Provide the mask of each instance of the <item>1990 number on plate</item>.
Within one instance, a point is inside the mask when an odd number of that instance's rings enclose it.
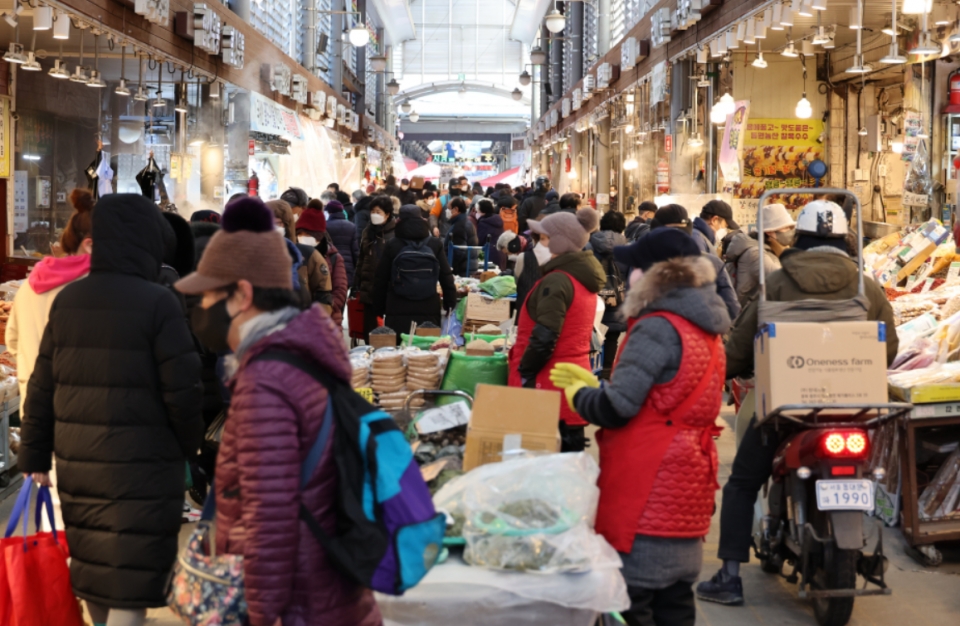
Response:
[[[862,479],[855,479],[851,480],[818,480],[816,484],[818,510],[853,510],[872,511],[874,507],[874,485],[870,480]]]

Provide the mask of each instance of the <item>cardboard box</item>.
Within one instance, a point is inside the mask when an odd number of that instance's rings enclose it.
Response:
[[[766,416],[781,406],[796,404],[881,404],[887,402],[886,363],[886,326],[881,322],[795,323],[778,322],[764,325],[754,341],[757,409],[759,416]]]
[[[493,299],[479,293],[470,293],[467,297],[467,303],[465,319],[476,321],[481,321],[497,323],[510,319],[511,315],[510,310],[510,299]]]
[[[370,334],[370,345],[375,349],[386,347],[397,347],[397,336],[394,332],[390,334]]]
[[[414,190],[422,190],[425,184],[425,180],[423,176],[415,176],[410,179],[410,188]]]
[[[556,391],[541,390],[479,384],[477,389],[466,440],[466,447],[463,468],[466,472],[481,465],[502,461],[502,450],[520,449],[536,451],[560,452],[559,422],[561,393]]]
[[[960,384],[952,383],[934,384],[922,385],[910,388],[903,388],[890,385],[890,395],[896,399],[914,404],[948,403],[960,401]]]

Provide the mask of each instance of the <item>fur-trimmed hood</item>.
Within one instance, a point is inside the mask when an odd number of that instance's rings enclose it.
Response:
[[[708,258],[701,256],[673,259],[653,265],[630,290],[622,307],[625,320],[658,311],[664,311],[676,314],[688,320],[704,330],[716,334],[725,334],[731,326],[731,320],[725,304],[716,291],[716,270]]]

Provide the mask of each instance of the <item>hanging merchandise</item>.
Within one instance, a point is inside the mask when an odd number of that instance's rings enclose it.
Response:
[[[86,169],[85,172],[88,182],[88,186],[94,195],[94,199],[98,199],[113,192],[112,182],[114,173],[110,165],[110,154],[103,151],[103,145],[101,141],[98,141],[98,148],[96,157]]]
[[[916,153],[921,142],[921,136],[923,129],[923,120],[921,114],[916,111],[906,111],[904,117],[904,138],[901,159],[906,162],[913,161]]]
[[[166,204],[169,199],[166,192],[163,180],[163,173],[156,162],[152,150],[148,157],[148,164],[136,175],[136,179],[141,189],[142,195],[154,202],[159,202]]]
[[[919,139],[914,153],[910,168],[905,178],[903,190],[903,205],[926,208],[928,205],[933,186],[933,182],[930,173],[928,152],[925,141]]]

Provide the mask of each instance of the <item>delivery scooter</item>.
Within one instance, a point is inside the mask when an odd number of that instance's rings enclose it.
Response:
[[[863,515],[873,511],[876,481],[882,478],[884,469],[870,467],[870,432],[885,423],[903,418],[913,405],[902,403],[858,404],[791,404],[769,409],[758,394],[756,427],[761,429],[763,437],[778,437],[781,442],[774,461],[773,477],[764,492],[768,509],[755,539],[756,554],[765,572],[783,575],[788,581],[799,584],[799,598],[812,600],[817,621],[821,626],[842,626],[849,621],[856,596],[891,594],[884,577],[887,564],[880,531],[875,546],[866,546],[864,523],[878,522]],[[760,333],[756,342],[762,342],[764,328],[779,322],[828,322],[865,320],[862,238],[858,246],[859,286],[857,299],[846,301],[767,302],[762,248],[760,252]],[[761,196],[759,207],[772,195],[847,193],[856,201],[858,233],[863,233],[858,199],[842,189],[806,189],[770,190]],[[757,230],[762,233],[762,212],[758,211]],[[858,586],[858,576],[866,582]]]

